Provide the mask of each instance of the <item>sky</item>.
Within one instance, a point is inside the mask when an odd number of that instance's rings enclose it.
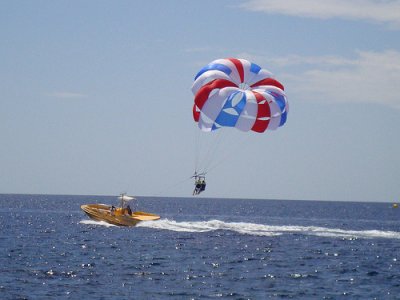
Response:
[[[16,1],[6,0],[1,2],[0,17],[0,193],[104,195],[114,195],[124,192],[140,196],[190,197],[193,189],[192,175],[200,152],[198,141],[217,145],[212,156],[214,165],[207,175],[207,190],[201,195],[205,197],[393,202],[400,200],[400,1],[379,0],[219,0],[187,1],[183,0],[109,1]],[[243,133],[232,129],[219,132],[217,138],[202,135],[192,118],[193,97],[191,87],[194,77],[201,68],[215,59],[229,57],[247,59],[270,71],[284,85],[290,108],[287,123],[276,131],[264,133]]]

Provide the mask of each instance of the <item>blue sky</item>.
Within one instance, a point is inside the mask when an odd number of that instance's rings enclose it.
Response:
[[[199,134],[192,117],[193,96],[190,90],[194,77],[200,68],[218,58],[235,57],[248,59],[269,70],[284,84],[290,107],[287,124],[277,131],[261,134],[225,131],[220,134],[223,138],[215,153],[216,167],[208,173],[206,197],[224,197],[361,201],[400,201],[400,141],[398,131],[400,127],[400,1],[347,0],[243,1],[160,1],[2,1],[0,13],[0,142],[0,193],[32,193],[112,195],[124,191],[143,196],[190,196],[194,185],[190,177],[194,170]]]

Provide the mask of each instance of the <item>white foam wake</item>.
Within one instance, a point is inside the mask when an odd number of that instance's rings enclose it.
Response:
[[[218,230],[227,230],[249,235],[260,236],[275,236],[285,234],[299,234],[325,237],[340,238],[379,238],[400,239],[400,232],[376,230],[361,230],[361,231],[330,228],[311,226],[280,226],[259,224],[240,222],[225,222],[217,220],[190,222],[178,222],[166,219],[160,219],[162,220],[141,222],[136,227],[143,227],[181,232],[206,232]]]
[[[82,224],[91,225],[95,225],[109,227],[118,227],[115,225],[111,224],[104,221],[87,220],[82,220],[78,223]]]

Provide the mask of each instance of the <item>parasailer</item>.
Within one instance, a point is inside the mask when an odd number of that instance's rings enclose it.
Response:
[[[205,191],[206,187],[205,174],[197,174],[196,171],[194,176],[193,176],[195,179],[195,187],[193,193],[193,195],[198,195],[202,192]]]
[[[199,71],[195,77],[192,89],[194,95],[193,118],[202,132],[213,132],[224,127],[232,127],[244,132],[252,131],[262,133],[268,130],[275,130],[285,124],[288,111],[288,104],[283,85],[273,77],[272,73],[245,59],[228,58],[214,60]],[[205,174],[208,170],[195,168],[195,187],[194,196],[205,190],[205,183],[203,190],[197,188],[201,179],[197,176],[198,172]]]

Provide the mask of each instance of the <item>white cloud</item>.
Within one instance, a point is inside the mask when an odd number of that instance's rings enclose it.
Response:
[[[361,102],[376,103],[386,105],[400,109],[399,85],[400,81],[400,52],[392,50],[381,52],[358,52],[356,58],[352,60],[339,57],[327,56],[329,57],[302,57],[296,56],[292,61],[291,58],[277,60],[285,62],[286,66],[296,69],[300,64],[302,68],[300,72],[287,73],[285,77],[286,83],[294,97],[301,96],[301,98],[317,101],[332,102]],[[290,64],[297,64],[296,68]]]
[[[386,23],[393,25],[397,28],[400,28],[400,0],[394,0],[312,0],[247,0],[240,6],[248,10],[281,14],[293,16],[319,18],[325,19],[332,18],[341,18],[353,20],[363,20]]]

